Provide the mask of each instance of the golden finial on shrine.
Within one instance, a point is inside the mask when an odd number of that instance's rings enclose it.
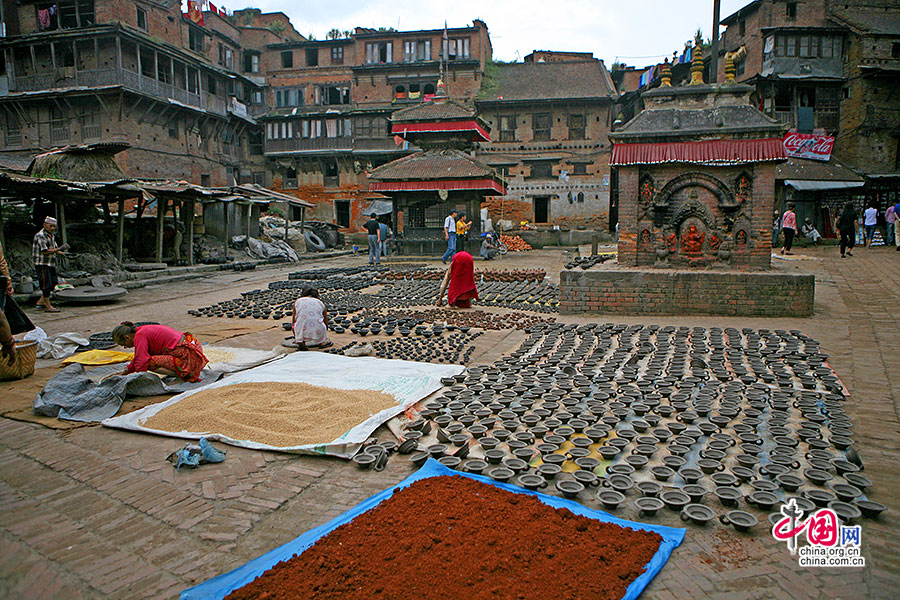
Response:
[[[661,70],[661,87],[671,87],[671,68],[669,63],[668,58],[666,58]]]
[[[726,83],[731,84],[735,83],[735,79],[736,69],[734,62],[734,57],[732,52],[727,52],[725,58],[725,62],[724,71]]]
[[[698,34],[696,39],[692,54],[691,77],[690,85],[700,85],[704,84],[703,74],[704,66],[702,54],[702,40]]]

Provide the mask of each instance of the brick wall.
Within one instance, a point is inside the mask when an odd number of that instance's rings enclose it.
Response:
[[[815,278],[812,274],[753,273],[690,271],[645,270],[628,269],[584,272],[564,271],[560,274],[560,314],[600,313],[641,315],[704,314],[730,316],[780,317],[806,317],[813,313]]]

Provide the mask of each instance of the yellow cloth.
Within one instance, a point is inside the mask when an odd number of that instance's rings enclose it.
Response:
[[[134,353],[127,352],[104,350],[90,350],[73,355],[61,362],[65,365],[73,363],[79,363],[85,365],[102,365],[119,363],[132,361]]]
[[[456,224],[456,230],[457,235],[462,235],[466,234],[468,230],[471,226],[471,222],[464,223],[462,220],[458,220]]]

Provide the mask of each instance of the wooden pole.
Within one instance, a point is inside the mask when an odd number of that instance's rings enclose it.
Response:
[[[286,244],[288,241],[289,216],[290,210],[290,203],[285,201],[284,221],[285,225],[284,232],[284,240]],[[302,229],[302,223],[301,226]]]
[[[251,230],[252,208],[252,203],[248,202],[247,205],[247,219],[246,232],[247,242],[249,245],[249,240],[251,236]]]
[[[187,258],[189,267],[194,265],[194,253],[193,249],[194,237],[194,215],[195,209],[194,200],[192,199],[188,201],[188,212],[187,216],[188,222],[187,226],[188,242],[188,254]]]
[[[223,209],[224,215],[224,255],[227,260],[228,254],[228,245],[229,227],[228,202],[222,202]]]
[[[124,241],[124,222],[125,202],[124,198],[119,198],[118,203],[117,228],[117,245],[116,254],[117,260],[121,263],[123,259]]]
[[[58,222],[60,234],[62,245],[65,245],[67,242],[66,223],[65,216],[64,201],[62,200],[57,201],[58,213]]]
[[[157,216],[156,239],[156,247],[155,260],[158,264],[162,262],[163,254],[163,230],[164,218],[167,202],[165,198],[161,197],[157,197]]]

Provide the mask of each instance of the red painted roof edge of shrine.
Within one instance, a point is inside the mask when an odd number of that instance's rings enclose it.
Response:
[[[501,196],[507,193],[505,185],[493,179],[484,178],[482,179],[462,179],[427,181],[418,180],[412,181],[396,181],[370,182],[369,191],[386,192],[415,191],[460,190],[487,190],[495,192]]]
[[[614,143],[610,166],[620,166],[671,163],[718,164],[735,164],[787,160],[781,137],[759,139],[713,140],[682,142],[646,143]]]
[[[432,132],[473,131],[478,133],[482,139],[480,141],[490,142],[490,136],[486,129],[483,127],[474,119],[469,119],[453,121],[400,123],[392,123],[391,135],[402,135],[409,132],[425,133]]]

